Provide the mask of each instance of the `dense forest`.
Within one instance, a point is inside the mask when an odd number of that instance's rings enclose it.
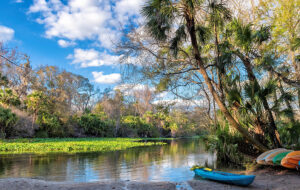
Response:
[[[43,66],[33,69],[28,56],[16,51],[16,49],[10,49],[1,44],[1,89],[0,94],[1,110],[1,138],[30,137],[141,137],[170,137],[199,135],[208,127],[206,110],[198,108],[193,108],[193,111],[174,108],[170,109],[170,105],[162,104],[152,104],[154,93],[149,88],[141,89],[132,94],[126,94],[117,89],[106,89],[101,91],[93,86],[87,78],[65,71],[53,66]],[[198,116],[203,114],[203,118]]]
[[[139,23],[132,23],[132,27],[124,28],[122,41],[116,43],[115,52],[121,55],[120,65],[122,66],[124,82],[151,83],[156,89],[144,88],[135,93],[129,94],[119,89],[98,89],[85,77],[65,71],[53,66],[43,66],[32,68],[29,55],[17,51],[17,49],[8,47],[4,44],[0,44],[0,68],[1,72],[0,109],[0,138],[33,137],[181,137],[203,135],[209,148],[218,150],[219,159],[235,161],[236,157],[230,153],[242,151],[250,154],[276,147],[300,147],[300,124],[299,120],[300,98],[300,39],[299,12],[300,2],[296,0],[264,0],[256,4],[252,2],[249,6],[238,0],[225,1],[219,0],[209,0],[205,1],[189,0],[172,1],[168,0],[148,0],[141,11],[144,19]],[[206,104],[199,106],[177,106],[167,102],[156,103],[154,94],[167,92],[180,99],[190,101],[205,100]]]

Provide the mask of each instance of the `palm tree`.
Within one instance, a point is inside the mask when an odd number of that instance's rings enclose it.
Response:
[[[191,44],[193,57],[195,60],[195,65],[193,65],[202,76],[209,90],[220,109],[232,127],[236,129],[244,136],[246,140],[250,142],[261,151],[267,150],[267,148],[251,136],[248,131],[239,124],[233,117],[227,108],[224,101],[216,91],[211,79],[208,74],[205,67],[205,62],[201,54],[201,46],[198,39],[203,38],[203,27],[196,25],[201,17],[200,12],[203,11],[205,12],[207,7],[201,0],[180,0],[176,1],[168,0],[149,0],[143,8],[142,13],[146,19],[146,26],[151,34],[155,39],[160,41],[169,42],[175,50],[178,46],[182,44],[185,39],[188,38]],[[220,7],[224,5],[215,0],[207,3],[210,5],[213,3]],[[175,35],[172,39],[172,30],[176,29]]]
[[[253,69],[254,69],[251,63],[250,55],[254,52],[253,48],[257,45],[261,45],[265,41],[266,41],[270,38],[269,27],[262,27],[256,31],[251,30],[251,24],[243,25],[240,20],[235,19],[231,24],[234,36],[233,40],[235,44],[239,49],[232,49],[232,51],[242,62],[246,70],[248,78],[252,84],[252,87],[256,88],[257,92],[261,91],[261,87],[254,73]],[[269,125],[267,132],[272,142],[274,147],[281,147],[279,135],[271,109],[267,100],[266,96],[260,96],[261,100],[262,100],[262,104],[267,114]],[[251,90],[255,90],[254,88]]]

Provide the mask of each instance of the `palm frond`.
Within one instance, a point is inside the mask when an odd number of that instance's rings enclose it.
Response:
[[[230,10],[226,7],[224,3],[220,2],[216,1],[218,0],[213,0],[215,1],[210,2],[208,6],[209,9],[211,10],[210,13],[209,17],[210,25],[214,27],[216,26],[217,27],[222,28],[224,27],[224,23],[231,20],[232,18],[232,16]]]
[[[293,40],[292,45],[292,50],[297,50],[300,46],[300,38],[297,38]]]
[[[176,58],[177,56],[180,44],[182,43],[182,41],[186,39],[185,27],[186,26],[182,25],[176,30],[175,35],[175,36],[171,41],[170,49],[173,53]]]
[[[236,19],[234,19],[231,24],[231,30],[233,31],[234,37],[235,40],[238,46],[242,47],[245,51],[249,51],[251,47],[252,42],[252,38],[253,34],[252,29],[251,31],[252,24],[243,25],[243,24],[240,20]]]
[[[271,80],[270,79],[260,91],[260,93],[259,93],[261,97],[265,97],[270,95],[274,93],[275,92],[277,87],[276,82],[277,81]]]
[[[153,37],[158,40],[163,41],[167,39],[167,32],[170,31],[173,19],[174,19],[174,13],[176,12],[176,8],[172,6],[172,1],[170,0],[151,0],[147,2],[147,3],[142,9],[141,13],[146,19],[146,26]]]
[[[271,36],[270,29],[272,29],[268,26],[261,26],[259,30],[258,30],[253,34],[253,38],[255,42],[259,44],[259,45],[263,43],[262,42],[269,40]]]
[[[211,30],[208,28],[204,26],[198,25],[196,27],[196,32],[198,39],[200,42],[200,43],[204,44],[210,39],[211,35]]]

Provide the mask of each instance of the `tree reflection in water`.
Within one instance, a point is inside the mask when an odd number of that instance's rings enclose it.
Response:
[[[192,179],[194,175],[189,169],[194,164],[208,165],[214,167],[216,160],[214,155],[205,151],[204,143],[197,139],[183,139],[179,140],[168,141],[168,145],[161,146],[143,147],[134,148],[122,151],[99,153],[94,152],[90,153],[66,154],[52,154],[34,155],[30,154],[8,155],[0,155],[0,178],[12,177],[35,178],[53,181],[61,181],[84,182],[111,180],[115,181],[122,180],[149,181],[182,181]]]

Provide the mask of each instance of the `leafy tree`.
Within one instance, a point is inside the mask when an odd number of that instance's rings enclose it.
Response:
[[[37,118],[37,119],[36,123],[39,125],[39,129],[36,132],[41,134],[45,133],[45,136],[43,137],[65,137],[68,135],[64,127],[62,122],[57,115],[48,113],[46,112],[40,112]]]
[[[248,131],[241,126],[233,117],[229,111],[222,97],[217,92],[211,78],[208,74],[206,67],[206,63],[201,51],[204,46],[200,44],[205,44],[205,32],[198,21],[197,14],[197,10],[206,9],[202,1],[192,0],[182,0],[174,2],[169,0],[149,0],[142,10],[142,13],[146,19],[146,26],[152,37],[159,41],[166,42],[177,57],[179,50],[184,52],[184,50],[180,49],[181,45],[189,38],[192,55],[195,62],[190,64],[193,70],[197,71],[203,79],[214,99],[230,124],[242,134],[244,138],[251,142],[260,150],[266,150],[265,146],[251,136]],[[212,7],[214,11],[204,19],[211,18],[210,23],[216,26],[216,19],[222,14],[227,17],[228,11],[220,11],[223,10],[228,10],[224,6],[222,2],[214,1],[208,2],[210,7]],[[179,27],[175,28],[175,35],[171,35],[175,24]]]
[[[99,103],[101,103],[100,104],[102,108],[109,117],[111,119],[115,121],[115,128],[114,135],[116,138],[119,128],[120,130],[120,125],[122,114],[123,116],[124,108],[124,99],[123,95],[120,90],[116,90],[112,96],[110,98],[110,95],[108,93],[103,96]]]
[[[27,96],[26,102],[27,110],[33,114],[33,125],[36,120],[38,115],[44,113],[48,113],[50,109],[51,105],[52,106],[49,100],[49,99],[43,92],[39,91],[36,91],[31,94]]]
[[[108,120],[102,120],[98,115],[90,113],[89,113],[81,116],[78,120],[79,127],[80,127],[84,130],[85,134],[94,136],[103,137],[111,137],[113,134],[113,123]]]
[[[267,69],[271,71],[275,76],[279,78],[285,83],[289,85],[297,88],[298,98],[298,105],[300,108],[300,74],[299,59],[296,58],[299,56],[299,38],[300,40],[299,32],[300,28],[299,19],[299,10],[300,2],[296,0],[291,0],[287,1],[283,0],[267,0],[265,1],[260,1],[256,8],[257,10],[258,22],[272,26],[270,31],[272,36],[271,43],[267,46],[268,50],[272,52],[273,57],[277,60],[280,60],[281,64],[274,65],[268,65]]]
[[[18,118],[17,117],[14,113],[12,113],[10,109],[6,109],[2,107],[0,107],[0,135],[1,139],[2,137],[4,138],[10,135],[10,133],[14,130],[12,129],[14,125],[17,121]]]
[[[12,90],[7,88],[3,88],[5,89],[0,89],[0,104],[2,104],[2,106],[7,106],[5,105],[9,106],[11,105],[14,106],[19,106],[21,103],[18,97],[14,94]]]
[[[264,130],[267,134],[268,133],[275,148],[276,147],[280,147],[280,140],[274,118],[269,104],[265,94],[260,92],[261,91],[261,87],[255,75],[253,64],[251,62],[251,56],[257,54],[258,47],[264,42],[270,39],[269,27],[262,27],[256,31],[252,31],[251,24],[243,25],[240,21],[235,19],[231,24],[231,29],[233,34],[232,41],[236,48],[230,48],[235,55],[241,60],[246,70],[248,78],[251,84],[248,88],[251,87],[253,92],[260,94],[260,98],[262,105],[265,110],[267,114],[268,122],[269,124],[268,129]]]

